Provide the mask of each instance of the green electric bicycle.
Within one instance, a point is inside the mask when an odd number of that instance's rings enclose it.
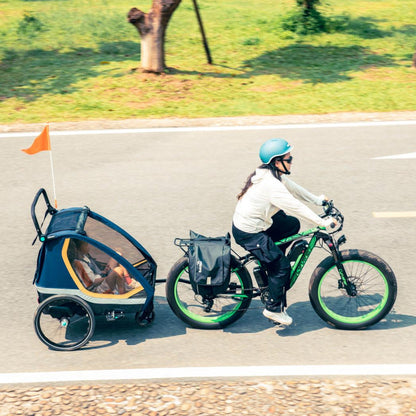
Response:
[[[309,290],[310,301],[317,314],[326,322],[337,328],[350,330],[366,328],[378,322],[388,314],[394,305],[397,293],[397,282],[393,271],[385,261],[373,253],[357,249],[340,250],[340,246],[347,241],[345,236],[335,237],[343,228],[344,217],[331,200],[324,208],[323,217],[334,217],[337,221],[337,225],[329,231],[322,227],[313,228],[276,242],[278,245],[292,242],[288,257],[291,264],[290,288],[294,285],[315,247],[324,249],[330,253],[315,269],[310,279]],[[239,319],[249,309],[252,299],[258,297],[265,303],[269,295],[266,271],[254,255],[250,254],[241,257],[233,251],[231,258],[231,276],[228,286],[215,294],[199,294],[195,292],[189,278],[188,266],[190,239],[176,239],[174,243],[183,250],[184,254],[172,267],[166,280],[166,296],[171,309],[179,318],[192,327],[203,329],[216,329],[223,328]],[[246,266],[250,263],[254,266],[251,274]]]

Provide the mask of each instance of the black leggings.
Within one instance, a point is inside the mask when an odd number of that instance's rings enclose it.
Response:
[[[284,211],[280,210],[272,217],[273,223],[270,228],[264,232],[275,242],[293,235],[299,232],[300,228],[300,224],[299,220],[295,217],[287,215]],[[286,243],[278,246],[284,254],[286,250],[291,243]]]
[[[290,278],[290,264],[288,260],[285,256],[285,251],[290,243],[277,246],[273,243],[297,233],[300,228],[300,223],[298,219],[294,217],[286,215],[283,211],[279,211],[272,217],[273,223],[271,227],[264,232],[256,233],[247,233],[240,230],[233,225],[233,236],[237,243],[257,257],[261,264],[265,266],[268,273],[270,297],[266,304],[266,309],[273,311],[281,312],[286,305],[285,294]]]

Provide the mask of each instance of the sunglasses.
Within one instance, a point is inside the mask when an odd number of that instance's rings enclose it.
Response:
[[[288,158],[284,159],[282,159],[282,162],[286,162],[290,164],[291,164],[293,160],[293,156],[289,156]]]

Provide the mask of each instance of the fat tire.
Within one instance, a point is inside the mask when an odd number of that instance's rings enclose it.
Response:
[[[359,316],[353,317],[341,314],[329,305],[320,292],[325,279],[330,280],[329,272],[333,272],[331,283],[335,283],[335,262],[333,257],[328,257],[321,262],[314,271],[311,277],[309,287],[309,297],[312,305],[317,314],[326,322],[335,327],[341,329],[352,330],[363,329],[375,324],[385,317],[390,311],[394,305],[397,294],[397,282],[393,271],[385,261],[376,255],[368,251],[354,249],[356,250],[344,250],[340,252],[341,258],[348,274],[348,265],[354,267],[354,265],[368,268],[374,277],[371,279],[364,274],[363,279],[356,278],[358,295],[353,297],[347,294],[345,289],[334,289],[337,293],[338,298],[346,302],[351,301],[358,305],[360,298],[368,297],[370,289],[370,280],[376,280],[380,281],[380,293],[384,284],[384,293],[376,294],[374,296],[381,297],[381,301],[373,310]],[[337,270],[336,275],[339,277]],[[335,305],[334,301],[331,302]]]
[[[66,295],[55,295],[45,299],[42,303],[40,303],[35,313],[34,322],[35,331],[40,340],[51,349],[59,351],[72,351],[80,348],[87,344],[93,335],[95,328],[95,319],[93,311],[89,304],[82,299],[76,296]],[[70,305],[77,310],[79,316],[85,316],[87,327],[85,332],[80,339],[73,342],[58,342],[52,339],[46,332],[46,328],[42,328],[42,316],[49,316],[48,321],[49,325],[56,325],[56,327],[59,331],[60,325],[60,320],[51,316],[48,312],[48,308],[52,307],[56,304],[56,307]],[[68,316],[69,319],[68,330],[71,326],[71,318],[73,317]]]
[[[166,297],[170,307],[177,317],[187,324],[195,328],[202,329],[220,329],[227,326],[241,318],[248,308],[251,302],[253,294],[253,290],[251,278],[246,268],[240,265],[237,259],[233,255],[231,258],[231,275],[236,275],[243,289],[242,293],[245,297],[232,309],[231,314],[228,312],[223,317],[211,318],[198,315],[189,310],[186,305],[182,303],[177,295],[177,281],[183,277],[189,280],[189,275],[187,271],[189,261],[187,256],[182,256],[172,267],[167,277],[166,284]],[[221,293],[215,298],[220,299]],[[189,285],[189,291],[192,290],[190,283]]]

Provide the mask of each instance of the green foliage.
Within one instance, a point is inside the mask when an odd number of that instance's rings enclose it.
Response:
[[[242,44],[248,46],[254,46],[260,44],[261,40],[257,37],[253,37],[251,38],[247,38],[242,41]]]
[[[45,27],[43,23],[34,15],[30,12],[25,12],[23,17],[21,21],[19,22],[18,27],[18,33],[20,33],[26,35],[33,35],[37,33],[35,32],[39,32],[45,30]]]
[[[320,4],[320,0],[296,0],[298,7],[298,9],[287,14],[282,21],[282,29],[290,31],[302,35],[319,33],[328,31],[327,24],[327,20],[320,12],[317,8],[317,5]]]
[[[303,10],[297,10],[293,12],[287,14],[282,20],[282,29],[290,31],[302,35],[312,34],[324,32],[328,31],[326,19],[322,16],[320,12],[314,9],[307,13]]]
[[[317,6],[325,19],[325,31],[303,31],[283,24],[289,13],[298,13],[300,9],[294,0],[262,0],[243,2],[239,0],[200,0],[201,11],[214,65],[207,64],[198,26],[191,1],[184,0],[174,14],[168,28],[165,47],[168,73],[157,76],[140,72],[140,42],[136,29],[126,22],[126,13],[135,4],[128,0],[53,0],[35,1],[10,0],[2,2],[0,18],[0,123],[104,119],[262,115],[364,111],[416,110],[416,76],[411,64],[416,45],[416,8],[413,0],[352,0],[346,1],[326,0]],[[151,0],[140,0],[140,8],[149,11]]]
[[[315,8],[319,3],[320,5],[320,0],[296,0],[298,6],[307,9],[311,9]]]

